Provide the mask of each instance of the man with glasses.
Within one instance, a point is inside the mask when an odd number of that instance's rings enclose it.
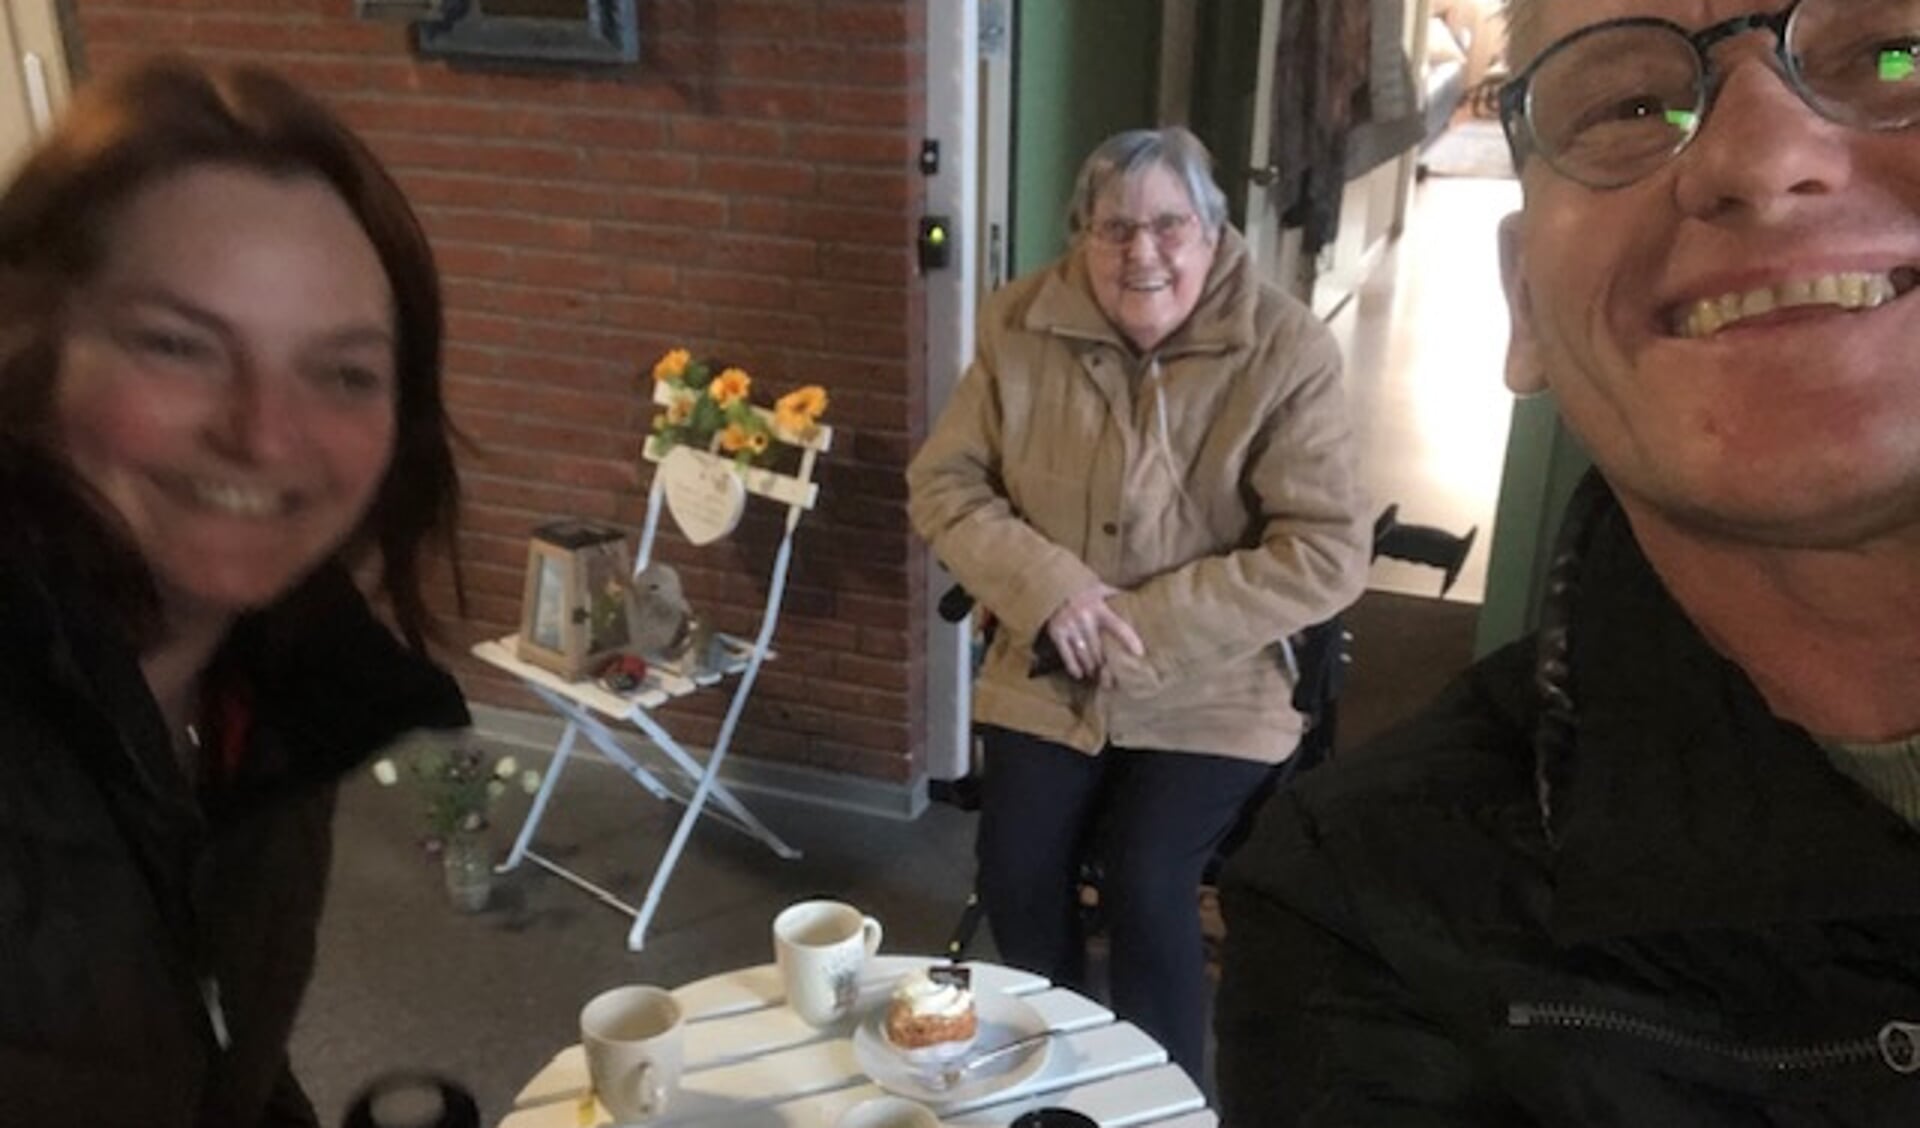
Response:
[[[1516,391],[1548,390],[1597,465],[1567,512],[1538,634],[1479,664],[1422,718],[1302,784],[1241,854],[1223,896],[1230,932],[1218,1030],[1223,1099],[1231,1125],[1887,1125],[1920,1123],[1920,304],[1920,73],[1920,0],[1531,0],[1512,11],[1517,75],[1500,99],[1525,198],[1501,232],[1513,332],[1506,377]]]

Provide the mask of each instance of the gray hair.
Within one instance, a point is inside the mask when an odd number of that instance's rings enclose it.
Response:
[[[1086,158],[1077,176],[1068,214],[1069,231],[1076,236],[1089,226],[1097,200],[1114,182],[1131,180],[1156,165],[1167,168],[1183,183],[1198,216],[1209,231],[1216,232],[1227,222],[1227,199],[1212,177],[1213,158],[1203,143],[1185,127],[1174,126],[1158,129],[1138,129],[1121,132],[1106,139]]]

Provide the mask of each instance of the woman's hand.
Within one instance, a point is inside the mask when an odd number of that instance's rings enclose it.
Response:
[[[1144,645],[1132,627],[1106,604],[1107,598],[1118,593],[1118,589],[1102,584],[1083,591],[1066,602],[1048,619],[1045,629],[1060,654],[1070,676],[1080,680],[1091,680],[1099,674],[1106,662],[1107,635],[1137,658],[1144,655]]]

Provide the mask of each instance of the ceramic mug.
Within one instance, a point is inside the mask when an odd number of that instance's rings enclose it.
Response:
[[[821,1028],[851,1016],[858,999],[860,974],[868,958],[876,953],[882,938],[881,924],[852,906],[837,901],[817,900],[797,903],[782,911],[773,921],[773,945],[788,1003],[807,1023]]]
[[[835,1128],[939,1128],[940,1122],[931,1110],[913,1101],[891,1096],[883,1096],[863,1101],[847,1110],[835,1123]]]
[[[661,1116],[678,1084],[684,1062],[683,1017],[679,1004],[667,990],[650,986],[625,986],[602,993],[585,1005],[580,1016],[581,1037],[594,1093],[617,1122],[642,1122]]]

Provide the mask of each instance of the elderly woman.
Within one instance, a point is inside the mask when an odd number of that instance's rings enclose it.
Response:
[[[908,472],[911,518],[940,558],[1001,624],[975,691],[986,756],[978,843],[979,889],[1002,957],[1069,985],[1083,980],[1074,876],[1097,823],[1104,825],[1102,906],[1111,925],[1111,999],[1117,1011],[1159,1039],[1190,1075],[1201,1077],[1206,1027],[1202,943],[1193,898],[1209,855],[1272,768],[1294,752],[1302,722],[1291,707],[1290,635],[1345,608],[1361,590],[1369,553],[1336,345],[1308,310],[1267,284],[1227,218],[1205,147],[1179,128],[1124,132],[1100,144],[1081,168],[1071,209],[1073,247],[1061,260],[1002,289],[982,313],[978,357]]]

